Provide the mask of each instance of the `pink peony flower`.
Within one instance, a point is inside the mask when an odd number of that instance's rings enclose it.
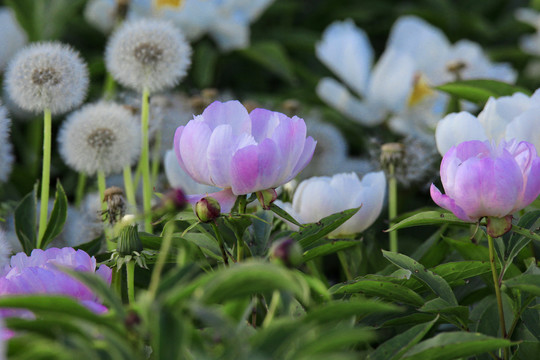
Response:
[[[525,207],[534,201],[540,193],[540,159],[533,144],[523,141],[518,143],[517,141],[501,142],[498,147],[487,141],[472,140],[464,142],[450,148],[443,158],[440,169],[441,180],[446,194],[442,194],[436,186],[432,184],[430,189],[432,198],[436,204],[452,212],[459,218],[465,221],[474,222],[484,217],[504,218]]]
[[[306,126],[304,120],[295,116],[290,118],[283,114],[263,109],[256,109],[249,113],[239,101],[231,101],[223,103],[216,101],[208,106],[201,115],[196,116],[185,126],[180,126],[175,132],[174,148],[181,167],[197,182],[225,189],[210,195],[220,202],[222,212],[229,212],[235,201],[237,196],[277,187],[293,179],[310,161],[314,152],[316,141],[311,137],[306,137]],[[188,199],[194,203],[206,195],[193,195]]]
[[[62,249],[52,248],[46,250],[34,249],[30,256],[20,252],[12,257],[10,265],[6,265],[0,278],[0,296],[11,295],[36,294],[50,294],[74,297],[91,310],[97,313],[104,313],[108,309],[100,304],[96,296],[87,286],[65,273],[57,269],[56,265],[67,267],[79,271],[94,272],[110,285],[112,272],[109,267],[102,265],[96,270],[96,259],[83,251],[67,247]],[[7,316],[13,316],[17,311],[3,310],[2,315]]]

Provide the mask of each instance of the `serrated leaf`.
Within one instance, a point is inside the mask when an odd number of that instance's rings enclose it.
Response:
[[[339,240],[327,240],[322,244],[315,247],[307,251],[303,255],[303,261],[306,262],[313,259],[330,254],[352,247],[358,245],[358,241],[350,240]]]
[[[536,296],[540,296],[540,275],[532,274],[523,274],[521,275],[502,282],[503,284],[510,288],[517,289],[524,291]]]
[[[407,351],[404,355],[403,359],[418,360],[429,360],[433,359],[442,360],[448,360],[468,357],[496,350],[502,348],[509,347],[516,344],[509,340],[487,336],[479,333],[461,332],[446,332],[419,343]]]
[[[427,269],[421,264],[405,255],[383,250],[383,256],[399,267],[411,271],[412,276],[413,276],[426,284],[437,295],[452,305],[458,305],[456,298],[449,284],[440,276]]]
[[[389,232],[401,229],[415,226],[434,225],[442,225],[446,224],[468,226],[472,224],[462,220],[458,218],[453,214],[449,212],[439,211],[425,211],[427,212],[418,213],[398,222],[385,231]]]
[[[531,94],[529,90],[500,81],[484,79],[477,79],[473,80],[466,80],[446,83],[435,88],[439,90],[458,97],[462,99],[477,103],[482,105],[488,101],[489,97],[497,98],[503,96],[508,96],[518,92],[524,93],[526,95],[530,96]]]
[[[302,248],[306,249],[316,241],[324,237],[336,229],[355,214],[361,208],[356,208],[352,209],[349,209],[326,217],[322,219],[317,223],[307,224],[302,228],[296,232],[292,233],[290,237],[299,242]]]
[[[369,360],[395,360],[400,359],[403,354],[409,349],[420,341],[429,331],[438,320],[438,316],[431,321],[423,324],[419,324],[411,328],[404,332],[393,337],[377,347],[377,349],[366,358]]]
[[[336,286],[330,288],[330,292],[335,295],[357,293],[365,294],[371,296],[380,297],[389,300],[406,303],[418,307],[424,304],[423,298],[415,292],[404,286],[389,281],[379,280],[361,279],[352,283],[334,285]]]
[[[67,209],[68,203],[66,195],[60,181],[57,181],[55,199],[52,211],[48,222],[46,228],[45,232],[41,240],[41,244],[40,248],[43,249],[62,232],[67,216]]]
[[[20,202],[16,208],[14,214],[15,231],[23,249],[26,254],[30,255],[31,251],[35,248],[37,243],[36,224],[37,192],[35,186],[33,191],[26,195]]]

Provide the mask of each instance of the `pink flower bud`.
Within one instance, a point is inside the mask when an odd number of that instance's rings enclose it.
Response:
[[[206,223],[211,221],[215,219],[220,216],[221,210],[220,205],[218,201],[212,197],[204,197],[197,202],[195,206],[195,211],[197,216],[201,222]]]
[[[270,205],[277,199],[277,194],[275,190],[276,189],[267,189],[260,191],[256,192],[257,199],[258,199],[261,205],[264,210],[268,210],[270,209]]]

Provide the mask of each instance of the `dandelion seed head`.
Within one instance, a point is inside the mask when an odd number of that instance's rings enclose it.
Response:
[[[128,21],[112,35],[108,43],[105,56],[107,68],[114,78],[124,86],[140,91],[147,87],[150,93],[175,86],[185,74],[190,62],[191,48],[180,31],[170,23],[165,21],[149,20]]]
[[[30,45],[18,52],[9,64],[6,72],[5,83],[6,89],[13,101],[23,109],[38,113],[48,109],[54,114],[66,112],[80,105],[84,99],[88,85],[88,72],[87,67],[77,52],[67,45],[55,42],[45,42]]]
[[[77,171],[92,175],[99,171],[109,174],[119,172],[127,165],[131,164],[137,159],[140,150],[139,137],[139,129],[132,113],[120,104],[101,102],[87,105],[70,115],[66,120],[59,133],[60,153],[66,163]]]
[[[9,140],[10,129],[11,125],[11,121],[8,117],[6,108],[0,105],[0,182],[5,182],[8,178],[11,172],[13,161],[12,146]]]

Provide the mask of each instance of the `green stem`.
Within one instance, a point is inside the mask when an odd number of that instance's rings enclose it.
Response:
[[[241,195],[238,197],[239,201],[238,212],[241,214],[245,214],[246,212],[246,205],[247,195]]]
[[[121,298],[122,296],[122,274],[118,269],[116,266],[112,272],[112,276],[111,287]]]
[[[40,213],[37,248],[40,248],[47,225],[50,178],[51,154],[52,119],[51,111],[48,109],[44,109],[44,127],[43,150],[42,178],[41,185],[41,196]]]
[[[353,279],[353,277],[348,264],[344,251],[340,251],[338,252],[337,253],[338,257],[341,264],[346,277],[347,281],[349,281]]]
[[[389,199],[389,213],[390,227],[394,224],[393,219],[397,218],[397,180],[395,174],[394,165],[390,163],[389,168],[389,177],[388,181]],[[394,252],[398,252],[398,235],[396,230],[389,232],[390,244],[390,251]]]
[[[508,332],[507,337],[510,340],[512,336],[514,331],[518,324],[522,314],[527,308],[530,303],[537,297],[533,295],[530,295],[525,301],[523,305],[520,309],[515,315],[514,320]]]
[[[128,298],[130,304],[133,304],[135,301],[134,279],[135,265],[135,260],[131,260],[126,263],[127,282],[127,286]]]
[[[150,299],[152,300],[155,298],[161,275],[162,270],[165,264],[167,256],[169,252],[172,242],[172,237],[175,227],[172,223],[170,226],[166,226],[164,230],[163,238],[159,254],[153,271],[151,277],[149,289]]]
[[[124,185],[126,194],[126,197],[129,204],[135,209],[136,209],[136,200],[134,187],[132,177],[131,171],[131,167],[128,165],[126,165],[123,170]]]
[[[142,96],[141,121],[141,149],[140,164],[142,173],[143,185],[143,202],[145,231],[152,234],[152,219],[151,208],[152,186],[150,174],[149,153],[149,89],[144,88]]]
[[[267,327],[270,324],[274,317],[277,308],[281,300],[280,292],[276,289],[273,293],[269,308],[262,325],[263,328]]]
[[[84,195],[84,191],[85,189],[87,176],[83,172],[79,173],[76,191],[75,198],[75,207],[79,207],[82,201],[82,199]]]
[[[98,187],[101,205],[101,208],[104,214],[106,214],[108,210],[107,204],[104,198],[105,197],[106,183],[106,179],[105,175],[103,171],[98,171],[97,176]],[[108,250],[112,250],[116,248],[116,244],[110,240],[113,238],[112,229],[108,226],[106,221],[103,221],[103,226]]]
[[[213,222],[210,223],[214,231],[216,237],[218,241],[219,246],[222,254],[222,256],[225,266],[227,266],[229,265],[228,261],[228,257],[224,246],[224,242],[222,237],[218,229],[216,224]]]
[[[493,239],[491,236],[487,235],[488,241],[489,253],[491,269],[495,291],[497,302],[502,337],[506,339],[507,335],[505,324],[504,313],[502,299],[499,282],[498,280],[498,276],[495,264],[495,252],[494,248]],[[508,359],[507,349],[505,347],[505,359]]]
[[[152,182],[154,185],[157,181],[160,165],[160,160],[161,138],[161,133],[157,130],[154,141],[152,154],[151,171],[151,176]]]
[[[111,100],[114,98],[116,90],[116,84],[114,79],[108,71],[106,75],[103,92],[104,94],[103,96],[105,100]]]

